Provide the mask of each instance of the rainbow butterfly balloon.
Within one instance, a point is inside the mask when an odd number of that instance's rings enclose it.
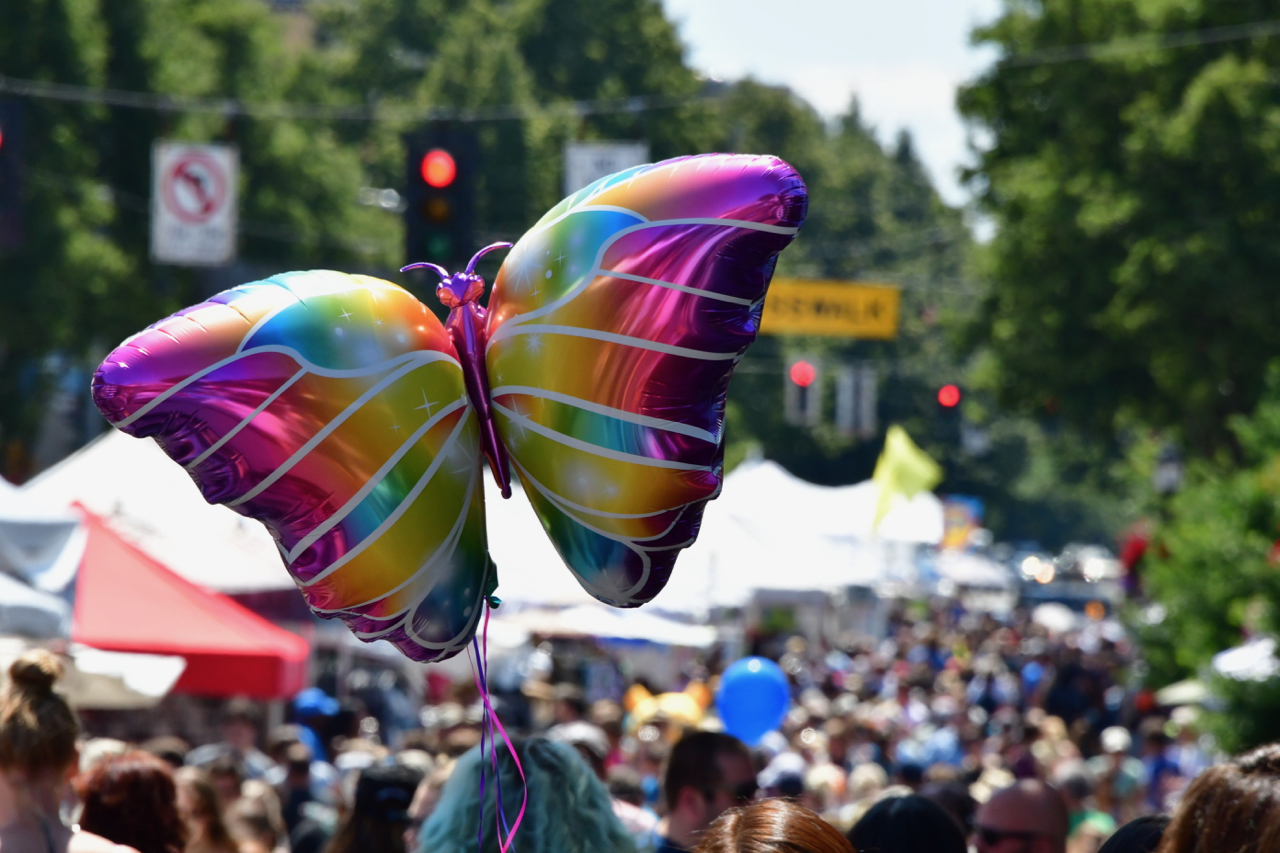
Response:
[[[93,380],[94,402],[113,425],[137,437],[153,437],[192,477],[205,497],[265,523],[309,606],[321,617],[343,619],[361,640],[388,639],[415,661],[443,660],[465,647],[499,578],[487,553],[482,484],[483,458],[507,496],[513,470],[560,555],[589,593],[614,606],[640,606],[662,590],[680,550],[695,541],[705,502],[718,494],[722,476],[724,404],[731,371],[757,334],[763,301],[778,253],[791,242],[806,215],[807,191],[797,172],[776,157],[715,154],[674,159],[613,174],[564,199],[515,244],[497,276],[486,310],[477,303],[485,284],[471,269],[451,276],[443,269],[437,294],[451,310],[444,326],[408,291],[379,279],[328,271],[292,272],[237,287],[167,318],[125,341],[102,363]]]

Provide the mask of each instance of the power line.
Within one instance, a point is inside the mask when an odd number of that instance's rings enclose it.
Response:
[[[1198,30],[1156,35],[1144,35],[1096,43],[1046,48],[1024,54],[1013,55],[1003,62],[1008,67],[1028,67],[1091,59],[1098,60],[1112,59],[1137,53],[1268,37],[1280,34],[1280,20],[1272,20]]]
[[[164,112],[213,114],[229,117],[240,116],[262,119],[350,121],[369,122],[408,122],[434,120],[469,122],[515,120],[556,113],[578,116],[643,112],[721,100],[723,95],[669,96],[655,95],[610,99],[556,102],[532,105],[510,104],[470,108],[441,106],[387,105],[338,105],[314,103],[248,103],[232,98],[207,98],[82,86],[0,76],[0,92],[34,98],[142,109]]]

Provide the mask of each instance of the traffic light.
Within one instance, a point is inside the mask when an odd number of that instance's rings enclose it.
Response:
[[[815,426],[821,422],[821,374],[819,362],[812,358],[792,358],[787,364],[784,380],[784,404],[786,420],[791,425]]]
[[[21,102],[14,100],[0,100],[0,251],[14,250],[20,246],[23,237],[22,206],[22,159],[24,143],[24,126]]]
[[[953,409],[959,405],[962,397],[962,393],[958,386],[952,384],[948,384],[941,387],[938,392],[937,397],[939,405],[947,409]]]
[[[407,186],[405,215],[406,263],[429,262],[443,266],[453,272],[463,267],[476,248],[473,234],[474,224],[476,139],[474,133],[465,126],[437,122],[429,125],[417,134],[406,138],[407,160]]]

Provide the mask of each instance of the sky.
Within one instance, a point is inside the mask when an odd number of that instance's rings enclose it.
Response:
[[[787,85],[826,116],[842,114],[856,94],[865,121],[875,128],[881,142],[891,142],[904,126],[912,132],[919,153],[945,200],[961,205],[969,196],[957,181],[957,171],[969,158],[965,130],[953,105],[957,86],[978,73],[995,57],[990,48],[976,49],[968,44],[972,26],[995,19],[1001,7],[1000,0],[678,0],[662,0],[668,16],[677,23],[692,65],[709,76],[730,80],[749,75],[764,82]]]

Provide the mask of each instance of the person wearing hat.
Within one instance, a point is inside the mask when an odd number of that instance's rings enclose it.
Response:
[[[1130,755],[1133,743],[1130,731],[1122,726],[1112,726],[1103,730],[1100,736],[1100,742],[1103,754],[1090,759],[1089,765],[1097,780],[1096,801],[1099,809],[1111,815],[1120,825],[1136,817],[1142,812],[1141,806],[1145,793],[1146,768],[1141,760]]]
[[[294,699],[293,708],[299,724],[299,735],[301,742],[309,748],[314,759],[321,762],[329,762],[324,735],[328,727],[328,721],[339,713],[340,705],[337,700],[329,696],[320,687],[311,687],[300,692]]]

